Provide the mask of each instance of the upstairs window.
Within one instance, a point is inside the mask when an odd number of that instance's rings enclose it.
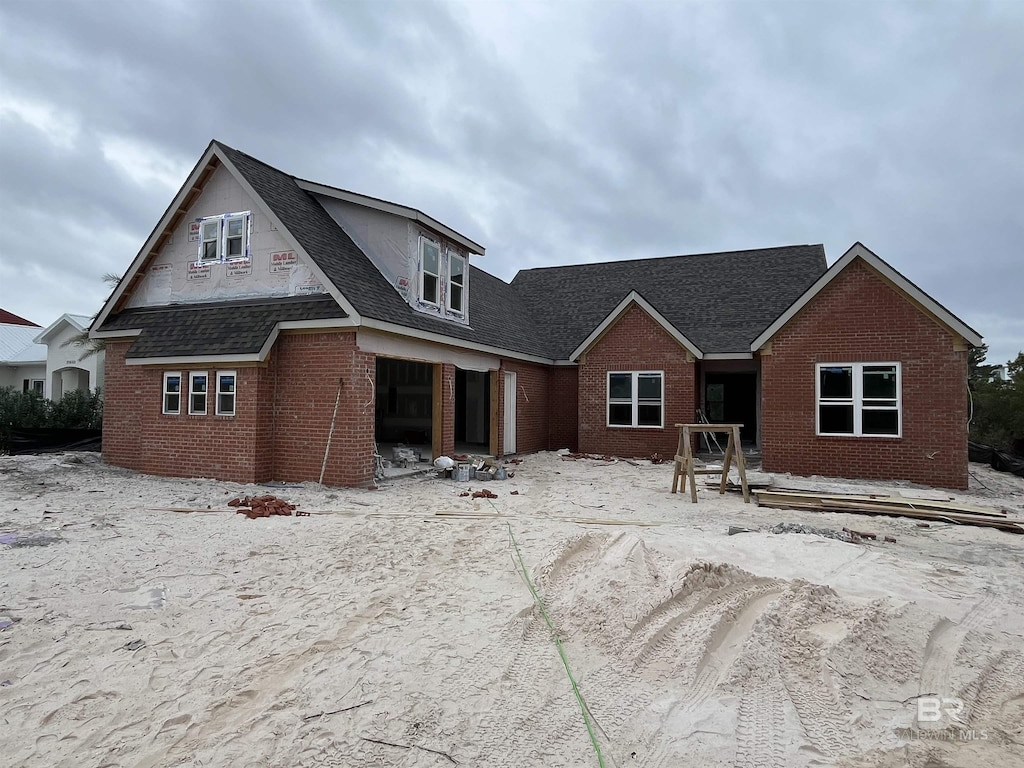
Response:
[[[608,372],[607,425],[610,427],[628,427],[661,428],[663,424],[663,372],[646,371],[642,372]]]
[[[205,415],[207,412],[207,395],[208,377],[205,372],[200,373],[192,372],[190,376],[189,399],[189,414],[194,415]]]
[[[435,305],[439,304],[438,297],[440,270],[438,245],[423,238],[421,247],[422,255],[421,286],[421,297],[423,302]]]
[[[464,258],[453,251],[449,251],[449,282],[447,298],[448,309],[458,313],[464,313],[464,303],[466,262]]]
[[[250,212],[241,212],[201,219],[198,258],[199,262],[212,262],[245,259],[249,257],[249,234]]]
[[[901,369],[899,363],[840,363],[840,364],[817,364],[817,435],[872,436],[901,437]]]
[[[163,383],[163,413],[172,415],[180,413],[181,383],[181,376],[180,372],[168,372],[164,374]]]
[[[228,372],[221,371],[217,373],[216,414],[220,416],[235,416],[236,390],[236,375],[234,371]]]

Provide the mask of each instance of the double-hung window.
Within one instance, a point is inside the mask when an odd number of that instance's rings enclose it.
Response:
[[[608,372],[607,423],[608,427],[636,427],[659,428],[663,426],[664,398],[663,380],[664,373],[659,371]]]
[[[216,394],[216,414],[220,416],[235,416],[236,392],[236,373],[233,371],[221,371],[216,374],[217,387]]]
[[[464,298],[466,263],[463,257],[450,250],[449,255],[449,281],[447,297],[448,309],[460,313],[464,312]]]
[[[189,414],[194,415],[205,415],[207,412],[207,400],[208,378],[206,372],[192,372],[189,376]]]
[[[422,258],[421,281],[421,298],[423,302],[435,305],[439,304],[440,253],[438,245],[426,239],[421,239],[421,254]]]
[[[163,406],[162,410],[163,414],[179,414],[181,405],[181,382],[182,380],[180,372],[165,372],[163,379]]]
[[[212,262],[247,259],[249,255],[248,245],[250,212],[241,212],[202,219],[200,225],[200,237],[198,257],[199,262]]]
[[[901,437],[901,369],[899,363],[839,363],[817,365],[817,435],[874,436]]]

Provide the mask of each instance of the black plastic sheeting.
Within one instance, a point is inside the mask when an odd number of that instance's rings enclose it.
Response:
[[[997,471],[1008,472],[1024,478],[1024,457],[1018,457],[998,450],[992,447],[970,442],[968,442],[968,456],[970,461],[988,464]]]
[[[10,434],[10,454],[32,454],[69,451],[101,451],[101,430],[49,428],[12,428]]]

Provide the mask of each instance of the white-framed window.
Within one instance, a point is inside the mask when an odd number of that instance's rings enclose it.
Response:
[[[191,372],[189,375],[189,415],[206,415],[207,409],[208,376],[206,372]]]
[[[201,224],[201,232],[199,252],[198,257],[200,261],[218,261],[220,257],[221,225],[221,218],[204,220]]]
[[[200,220],[200,234],[197,261],[206,262],[241,260],[249,258],[250,212],[239,212],[204,218]]]
[[[440,271],[440,252],[438,244],[425,238],[421,239],[420,298],[424,303],[439,305]]]
[[[466,261],[464,257],[449,249],[449,267],[447,301],[448,310],[459,313],[464,313],[466,278]]]
[[[901,363],[821,363],[816,365],[816,434],[826,436],[902,437],[901,394]]]
[[[221,416],[234,416],[236,405],[236,373],[233,371],[218,371],[216,375],[216,405],[215,414]]]
[[[607,427],[620,427],[663,428],[664,408],[663,371],[610,371],[607,377]]]
[[[181,401],[181,372],[165,372],[163,376],[163,397],[162,414],[175,415],[180,413]]]
[[[238,214],[224,218],[223,231],[223,260],[238,260],[247,258],[247,214]]]

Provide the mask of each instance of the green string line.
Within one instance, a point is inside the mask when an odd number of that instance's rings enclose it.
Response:
[[[510,540],[515,550],[521,572],[532,595],[551,633],[580,709],[590,739],[596,754],[600,768],[605,768],[602,752],[594,731],[588,711],[575,679],[571,671],[563,645],[551,620],[545,608],[544,604],[528,574],[520,549],[512,531],[511,525],[507,523]]]

